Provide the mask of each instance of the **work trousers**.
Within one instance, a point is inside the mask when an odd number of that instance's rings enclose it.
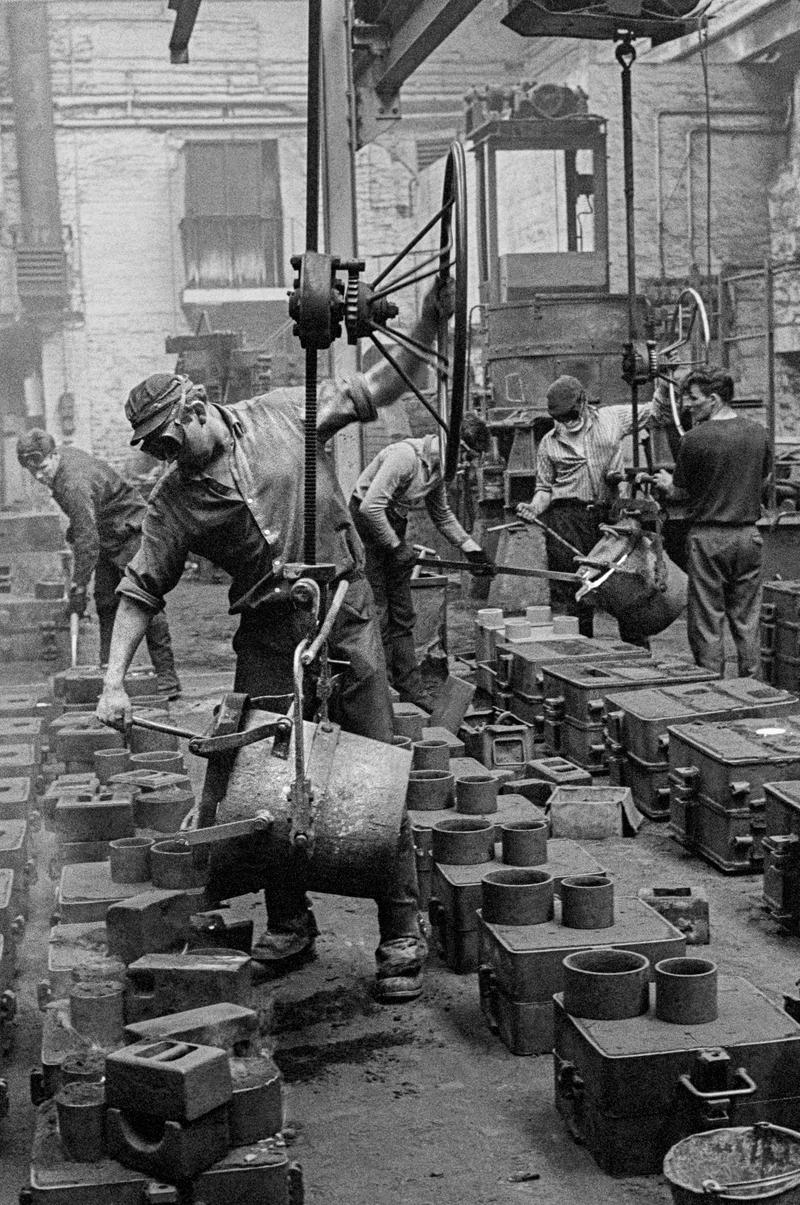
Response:
[[[365,548],[365,572],[372,589],[378,618],[388,677],[403,701],[409,701],[430,709],[430,699],[424,685],[420,668],[417,662],[414,636],[415,618],[411,586],[412,566],[399,566],[394,557],[393,552],[379,545],[359,513],[359,501],[353,497],[350,503],[351,516]],[[405,539],[408,520],[388,510],[386,516],[399,539]]]
[[[583,555],[587,555],[602,536],[599,524],[605,520],[605,508],[586,505],[582,502],[565,500],[553,503],[541,517],[550,530],[569,542]],[[594,607],[584,602],[577,602],[575,596],[577,585],[568,582],[550,581],[551,608],[555,614],[577,615],[580,635],[593,637]],[[560,572],[574,572],[577,567],[574,553],[547,533],[546,550],[548,569]],[[649,647],[649,640],[623,618],[618,619],[620,640],[644,647]]]
[[[353,733],[390,744],[393,738],[392,714],[383,655],[368,582],[362,578],[350,584],[345,603],[333,628],[329,649],[330,659],[347,658],[350,664],[342,671],[341,686],[332,700],[331,718]],[[286,712],[293,683],[293,654],[303,632],[299,615],[289,600],[281,600],[278,605],[244,617],[233,641],[237,659],[234,689],[254,696],[276,695],[274,711]],[[250,841],[241,840],[212,849],[208,891],[211,898],[224,899],[263,888],[270,932],[294,932],[304,924],[307,908],[304,856],[289,858],[282,880],[265,882],[263,869]],[[377,900],[381,942],[419,935],[419,896],[414,848],[407,812],[399,834],[395,870]],[[223,798],[229,769],[209,764],[204,791],[204,807]]]
[[[687,562],[688,583],[687,628],[689,644],[696,663],[721,675],[725,668],[724,645],[724,623],[726,618],[735,643],[739,676],[755,676],[759,667],[759,646],[758,633],[763,541],[754,525],[735,526],[706,524],[691,526],[687,541]]]
[[[123,555],[114,560],[101,550],[94,572],[94,599],[98,618],[100,642],[100,664],[106,664],[109,656],[113,628],[119,600],[116,590],[122,578],[125,566],[138,550],[138,536],[129,556],[127,546]],[[166,693],[179,690],[180,685],[175,666],[170,634],[165,614],[162,610],[154,614],[149,621],[145,635],[149,655],[157,676],[159,688]]]

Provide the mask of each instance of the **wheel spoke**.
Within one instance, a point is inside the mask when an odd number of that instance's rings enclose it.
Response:
[[[446,431],[447,425],[427,399],[402,368],[396,359],[376,337],[374,333],[370,332],[370,339],[375,346],[397,373],[410,391],[414,393],[417,398],[429,412],[439,426]]]
[[[421,240],[436,224],[452,206],[453,201],[448,201],[394,258],[387,267],[383,269],[371,284],[373,291],[376,287]]]
[[[448,357],[442,353],[438,352],[415,339],[404,331],[373,322],[373,329],[377,330],[388,337],[404,343],[417,353],[419,359],[437,372],[440,366],[446,369],[448,364]]]
[[[409,268],[403,273],[386,284],[385,289],[394,288],[409,277],[427,267],[433,263],[438,262],[441,270],[441,264],[442,256],[449,253],[452,247],[452,240],[448,240],[447,244],[438,249],[437,251],[425,259]],[[385,295],[385,292],[378,292],[379,296]]]
[[[439,275],[442,271],[442,266],[440,266],[405,280],[399,284],[395,282],[381,290],[373,293],[373,300],[379,298],[387,297],[405,288],[409,287],[433,276]],[[453,266],[452,261],[448,261],[443,267],[448,270]]]

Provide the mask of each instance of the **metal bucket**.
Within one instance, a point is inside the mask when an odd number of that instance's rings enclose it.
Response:
[[[603,584],[587,594],[587,598],[618,619],[623,618],[629,628],[635,628],[643,635],[655,635],[667,628],[686,608],[688,580],[685,573],[664,554],[662,560],[664,577],[662,582],[657,582],[657,558],[652,538],[643,531],[636,520],[624,519],[612,526],[602,526],[603,535],[587,556],[587,560],[607,562],[609,566],[625,556],[624,564],[607,578]],[[592,570],[588,579],[601,575],[603,570]]]
[[[800,1134],[790,1129],[762,1122],[752,1126],[722,1128],[694,1134],[673,1146],[665,1156],[663,1170],[676,1205],[692,1205],[696,1202],[780,1201],[784,1205],[800,1205]]]
[[[302,882],[308,890],[369,898],[380,895],[393,874],[412,758],[408,750],[341,731],[329,762],[327,790],[316,787],[314,809],[315,842],[310,857],[302,860]],[[239,749],[226,784],[224,768],[210,762],[203,799],[219,798],[215,820],[220,823],[252,817],[265,810],[274,818],[270,828],[234,844],[264,877],[285,875],[289,864],[297,871],[299,860],[289,838],[291,821],[289,789],[295,777],[293,737],[288,760],[271,757],[271,738]],[[307,765],[317,726],[306,721],[304,732]],[[246,728],[279,718],[258,710],[250,714]],[[257,889],[243,885],[242,892]]]

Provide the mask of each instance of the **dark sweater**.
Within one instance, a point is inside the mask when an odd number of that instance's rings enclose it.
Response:
[[[708,420],[691,429],[682,440],[678,453],[674,476],[674,486],[688,496],[689,516],[692,522],[731,525],[754,524],[760,516],[760,502],[763,483],[771,468],[771,458],[765,428],[750,420],[738,417],[730,419]]]

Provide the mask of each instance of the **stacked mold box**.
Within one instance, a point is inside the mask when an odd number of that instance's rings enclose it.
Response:
[[[582,636],[561,639],[531,640],[498,642],[496,646],[493,697],[496,706],[508,710],[529,724],[541,723],[543,707],[543,666],[548,665],[570,665],[580,661],[601,664],[605,662],[650,659],[646,650],[619,641],[590,639]]]
[[[648,966],[648,959],[619,951],[583,950],[565,960],[563,990],[554,1000],[555,1104],[573,1136],[581,1142],[604,1171],[617,1176],[646,1176],[660,1173],[666,1152],[678,1141],[702,1131],[769,1123],[796,1130],[800,1121],[800,1094],[796,1091],[800,1063],[800,1025],[744,978],[717,975],[716,965],[708,959],[677,957]],[[699,1163],[698,1180],[709,1176],[704,1164]],[[777,1183],[761,1185],[781,1193]]]
[[[661,685],[703,683],[717,678],[714,673],[687,662],[675,660],[640,660],[605,664],[552,665],[543,667],[544,721],[544,740],[549,753],[559,753],[595,774],[606,773],[606,738],[604,718],[604,698],[611,692],[621,690],[633,691]]]
[[[770,581],[763,584],[760,620],[760,640],[761,674],[765,682],[793,691],[800,691],[800,581]]]
[[[565,957],[580,951],[603,950],[631,951],[653,961],[685,954],[685,937],[675,926],[641,901],[623,898],[615,901],[612,881],[605,874],[581,874],[563,879],[556,899],[553,880],[528,868],[515,876],[501,873],[484,877],[479,927],[480,960],[479,979],[480,1003],[487,1023],[514,1055],[547,1054],[554,1046],[554,995],[563,989]]]
[[[494,694],[496,674],[496,652],[498,643],[543,640],[548,641],[574,637],[578,635],[578,624],[577,617],[552,614],[551,608],[547,606],[529,606],[522,617],[505,614],[502,608],[485,608],[478,611],[474,623],[476,682],[478,689],[490,697]]]
[[[637,807],[652,820],[668,820],[670,813],[669,759],[669,727],[694,720],[715,721],[758,716],[779,716],[800,710],[800,699],[786,691],[759,682],[751,678],[743,678],[632,691],[624,690],[607,696],[605,703],[605,720],[608,769],[611,781],[630,787]]]
[[[670,832],[692,853],[698,853],[726,873],[757,873],[763,869],[762,841],[765,835],[765,785],[800,777],[800,717],[788,716],[751,718],[715,723],[688,723],[669,727]]]
[[[45,753],[45,729],[46,705],[37,687],[21,687],[0,694],[0,1052],[4,1057],[11,1049],[16,1011],[15,980],[17,965],[17,947],[23,936],[29,909],[29,888],[37,876],[35,836],[40,826],[38,808],[43,779],[42,764]],[[8,1099],[5,1081],[0,1079],[0,1117],[8,1113]]]

